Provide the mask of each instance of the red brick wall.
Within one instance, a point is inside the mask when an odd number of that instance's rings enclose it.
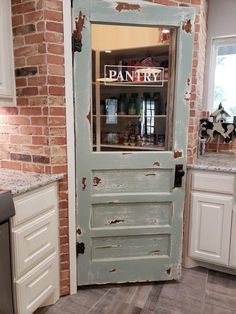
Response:
[[[69,256],[68,233],[67,176],[66,135],[64,75],[63,19],[62,8],[62,0],[12,0],[15,65],[16,71],[17,101],[17,107],[0,107],[0,158],[2,167],[44,173],[65,173],[65,178],[59,183],[60,195],[60,236],[61,258],[61,295],[69,293]],[[149,1],[166,5],[183,6],[194,6],[197,11],[195,26],[194,54],[192,84],[192,93],[190,107],[188,156],[189,163],[196,158],[199,118],[201,114],[204,61],[205,60],[206,24],[206,0],[184,0],[180,1],[160,0]]]
[[[64,173],[65,177],[59,184],[60,201],[59,201],[61,261],[61,294],[69,294],[69,257],[68,234],[67,177],[66,134],[64,61],[63,28],[62,0],[12,0],[12,16],[16,78],[17,107],[0,107],[0,153],[1,167],[52,174],[59,173]]]

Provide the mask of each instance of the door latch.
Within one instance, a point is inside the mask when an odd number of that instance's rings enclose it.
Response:
[[[85,244],[82,242],[79,243],[78,241],[76,244],[76,251],[77,255],[82,254],[84,254],[85,250]]]
[[[174,187],[182,187],[182,179],[185,174],[184,170],[183,169],[183,165],[179,165],[181,164],[177,165],[176,164],[175,171],[175,180]]]

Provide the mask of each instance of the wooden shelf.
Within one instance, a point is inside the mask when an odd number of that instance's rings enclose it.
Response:
[[[147,87],[160,88],[163,86],[161,85],[151,85],[155,83],[156,82],[149,82],[151,83],[145,82],[147,83],[139,82],[116,82],[118,81],[107,83],[105,85],[105,83],[101,81],[96,81],[98,82],[92,82],[93,85],[98,85],[108,87],[119,87],[121,86],[126,87],[130,87],[134,86],[134,87],[138,86]],[[168,83],[168,80],[163,80],[164,85],[165,84]]]
[[[165,118],[168,116],[166,115],[153,115],[155,116],[147,115],[122,115],[116,114],[118,115],[101,115],[99,116],[103,118],[106,117],[110,117],[125,118],[133,118],[148,117],[161,118]],[[94,118],[96,118],[96,115],[93,115]]]
[[[138,150],[149,150],[154,151],[152,150],[159,151],[164,151],[165,149],[165,147],[163,146],[152,145],[148,146],[136,146],[117,144],[101,144],[100,147],[103,148],[112,148],[121,149]],[[93,145],[94,148],[96,148],[96,145]]]

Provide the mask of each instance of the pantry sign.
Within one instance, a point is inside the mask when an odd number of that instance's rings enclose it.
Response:
[[[155,86],[162,87],[164,86],[164,67],[156,67],[134,66],[112,65],[104,65],[104,78],[99,80],[104,82],[105,85],[136,86],[140,86],[151,87]]]

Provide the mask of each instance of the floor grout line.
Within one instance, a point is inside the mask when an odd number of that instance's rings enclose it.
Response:
[[[111,289],[108,289],[108,291],[106,291],[102,297],[96,302],[95,303],[86,313],[87,314],[93,309],[94,309],[99,302],[109,293]]]
[[[209,272],[209,270],[207,270],[207,273],[205,285],[205,292],[203,302],[201,313],[202,314],[204,314],[205,306],[206,295],[207,287]]]

